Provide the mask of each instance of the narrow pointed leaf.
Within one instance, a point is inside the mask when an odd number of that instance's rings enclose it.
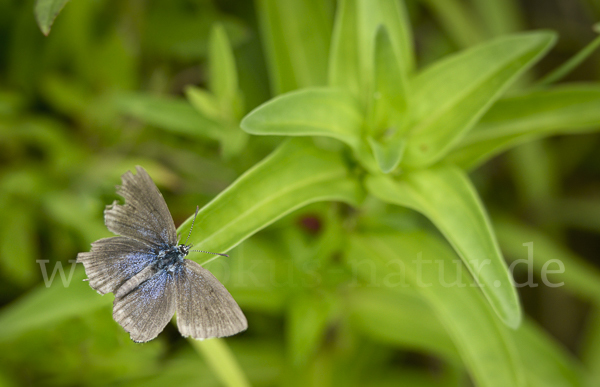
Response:
[[[61,275],[57,272],[50,286],[46,288],[43,283],[18,300],[4,308],[0,314],[0,341],[10,340],[34,329],[44,329],[53,324],[58,323],[66,319],[76,317],[102,307],[108,307],[112,304],[113,296],[101,296],[89,287],[88,283],[82,280],[86,278],[83,267],[79,267],[75,271],[70,283],[63,284]],[[71,265],[63,266],[65,279],[69,279]],[[54,267],[47,265],[48,279],[50,279]]]
[[[359,56],[357,21],[356,0],[340,0],[338,3],[329,60],[328,75],[328,84],[334,87],[347,89],[354,95],[358,96],[361,92],[362,86]]]
[[[249,133],[257,135],[273,135],[306,136],[315,135],[331,137],[344,142],[354,149],[359,149],[362,123],[362,116],[357,101],[347,91],[327,88],[311,88],[289,93],[277,97],[253,110],[241,121],[241,128]]]
[[[372,99],[369,106],[371,133],[376,136],[392,129],[399,133],[400,128],[398,126],[405,117],[407,106],[408,89],[406,75],[402,70],[400,62],[395,53],[388,33],[384,27],[380,26],[376,35],[374,61],[374,71],[375,87]]]
[[[224,386],[231,387],[248,387],[251,385],[231,350],[227,345],[224,339],[216,338],[205,340],[195,340],[190,338],[189,341],[196,351],[200,353],[205,361]]]
[[[392,276],[403,278],[427,300],[433,312],[448,331],[476,385],[481,386],[524,386],[524,370],[509,331],[497,318],[471,279],[462,268],[462,264],[447,246],[436,239],[424,233],[354,235],[349,240],[347,259],[351,268],[367,268],[379,278],[372,286],[388,286],[392,291],[396,289],[390,284],[386,285],[384,281]]]
[[[376,32],[382,26],[388,31],[393,51],[398,60],[399,65],[398,70],[405,76],[412,71],[414,64],[410,26],[402,2],[382,0],[347,0],[339,2],[334,29],[332,47],[329,60],[329,86],[348,88],[355,95],[362,98],[366,97],[366,93],[373,93],[373,59]]]
[[[460,356],[448,333],[422,295],[414,290],[401,287],[396,287],[392,290],[371,287],[367,286],[358,288],[350,292],[347,299],[352,325],[369,337],[386,344],[396,345],[400,347],[433,353],[445,359],[458,364]]]
[[[384,176],[371,176],[366,180],[367,188],[371,194],[386,202],[408,207],[420,212],[431,220],[444,235],[462,259],[491,305],[498,315],[509,327],[516,328],[521,322],[521,311],[516,291],[512,283],[512,279],[500,251],[488,217],[476,192],[465,174],[457,168],[448,166],[439,167],[407,173],[400,181]]]
[[[411,137],[407,145],[405,164],[412,166],[425,166],[436,162],[451,150],[516,78],[535,63],[551,46],[555,39],[555,35],[547,32],[533,32],[499,38],[452,56],[435,64],[418,75],[411,84],[411,88],[414,92],[411,99],[411,111],[413,115],[411,129]]]
[[[35,9],[35,16],[39,27],[44,35],[48,36],[55,19],[69,0],[36,0]]]
[[[161,128],[165,130],[201,138],[208,138],[217,140],[222,137],[222,132],[216,122],[204,116],[185,100],[139,94],[128,94],[124,95],[119,95],[115,100],[117,107],[123,112],[141,120],[147,123]]]
[[[215,25],[211,31],[209,49],[210,72],[209,83],[209,87],[219,102],[221,109],[231,109],[232,104],[238,91],[238,81],[235,60],[231,46],[224,27],[220,25]]]
[[[403,155],[405,147],[405,140],[402,138],[395,138],[391,140],[383,142],[378,141],[368,136],[368,141],[375,158],[380,168],[383,173],[388,173],[394,170],[399,164]]]
[[[505,150],[525,142],[532,141],[549,135],[576,133],[599,130],[600,124],[600,87],[589,85],[568,85],[550,89],[525,93],[498,101],[484,116],[479,124],[461,140],[457,147],[447,156],[448,160],[464,168],[473,168]]]
[[[326,82],[328,54],[332,27],[331,22],[331,2],[323,0],[310,0],[306,1],[286,0],[258,0],[256,4],[260,23],[261,35],[267,57],[272,89],[274,94],[279,94],[306,87],[317,86],[324,86]]]
[[[556,287],[564,285],[564,289],[581,298],[595,303],[600,306],[600,271],[593,265],[580,258],[575,254],[546,235],[514,220],[503,218],[495,222],[498,238],[504,252],[514,260],[521,260],[520,265],[526,265],[531,260],[532,269],[536,274],[535,285]],[[530,251],[526,243],[532,243]]]
[[[219,252],[225,252],[242,242],[246,238],[290,212],[312,202],[332,200],[346,202],[356,205],[361,199],[361,189],[357,181],[352,177],[341,156],[336,153],[317,148],[307,139],[294,139],[285,143],[264,160],[252,168],[239,178],[229,187],[199,211],[190,241],[195,249]],[[187,234],[192,220],[191,216],[179,229],[182,235]],[[212,259],[202,255],[202,259]]]

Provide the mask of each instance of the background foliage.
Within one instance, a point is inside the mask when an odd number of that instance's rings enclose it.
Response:
[[[600,275],[597,269],[600,225],[599,156],[600,97],[598,44],[592,25],[600,16],[600,6],[594,0],[398,0],[122,1],[0,0],[0,385],[130,385],[439,386],[600,386]],[[135,345],[111,317],[112,295],[99,296],[84,281],[84,271],[70,262],[93,241],[109,235],[103,224],[102,209],[113,200],[122,172],[143,164],[162,190],[181,233],[187,233],[196,204],[201,208],[191,241],[197,248],[230,253],[229,259],[190,255],[222,280],[249,318],[249,330],[232,338],[201,341],[184,340],[172,324],[153,342]],[[565,266],[548,277],[561,287],[547,287],[541,280],[555,259]],[[511,274],[509,264],[526,258],[530,241],[534,252],[529,272],[521,262]],[[514,287],[511,277],[519,284],[534,279],[540,286]],[[419,256],[432,264],[415,266]],[[466,286],[444,286],[457,280]]]

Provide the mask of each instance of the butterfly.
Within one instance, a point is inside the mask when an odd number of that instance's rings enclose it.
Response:
[[[147,172],[138,165],[136,175],[129,171],[122,175],[122,186],[117,186],[117,193],[126,200],[122,206],[115,201],[104,210],[105,224],[110,231],[120,236],[101,239],[93,243],[91,251],[78,254],[77,261],[83,264],[91,287],[101,294],[114,293],[113,317],[129,334],[134,342],[145,342],[156,338],[176,312],[178,329],[184,337],[190,336],[196,339],[231,336],[247,329],[247,321],[242,311],[225,287],[208,271],[195,262],[186,258],[192,246],[179,243],[174,222],[163,197]]]

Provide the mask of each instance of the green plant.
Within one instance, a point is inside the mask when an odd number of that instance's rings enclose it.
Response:
[[[555,44],[556,34],[548,31],[518,32],[518,9],[513,1],[472,1],[472,8],[455,1],[422,1],[447,32],[436,40],[464,48],[417,70],[409,13],[419,8],[412,2],[360,0],[259,0],[255,2],[272,99],[259,69],[247,76],[258,50],[236,51],[232,42],[244,42],[247,26],[208,3],[191,5],[184,1],[149,5],[144,16],[174,28],[159,38],[149,25],[143,32],[149,57],[165,55],[183,66],[207,55],[208,87],[178,87],[187,98],[161,96],[165,79],[176,78],[150,60],[128,55],[118,35],[71,37],[58,23],[50,36],[59,48],[65,39],[76,40],[70,72],[63,74],[60,55],[50,51],[46,58],[50,71],[34,76],[39,82],[29,88],[56,112],[70,117],[82,138],[70,139],[60,119],[33,117],[26,92],[4,95],[2,133],[12,153],[3,172],[2,194],[13,210],[3,211],[3,225],[14,219],[26,238],[33,238],[34,207],[48,214],[42,225],[49,244],[62,237],[68,246],[52,247],[54,260],[103,234],[100,210],[120,172],[142,162],[158,182],[174,191],[183,184],[176,175],[195,181],[172,213],[189,214],[198,200],[209,202],[200,210],[190,242],[200,250],[231,252],[231,261],[189,254],[223,281],[249,317],[249,333],[227,340],[210,340],[177,347],[178,339],[158,340],[145,347],[135,347],[109,321],[110,296],[100,297],[86,286],[81,268],[75,270],[69,288],[56,281],[49,288],[40,286],[0,311],[0,346],[21,355],[11,362],[20,368],[26,353],[18,345],[40,346],[45,354],[54,342],[68,359],[79,343],[85,343],[91,371],[73,378],[39,366],[30,381],[49,373],[66,384],[91,383],[104,372],[104,381],[160,385],[167,382],[195,383],[200,375],[206,383],[233,385],[388,385],[403,381],[409,385],[466,385],[465,371],[477,386],[595,385],[600,352],[597,316],[592,316],[583,359],[576,359],[530,318],[524,317],[511,273],[500,248],[513,260],[528,253],[523,243],[533,241],[536,251],[533,266],[537,276],[544,275],[549,260],[561,261],[565,269],[552,272],[553,283],[564,282],[564,290],[588,301],[597,315],[600,297],[599,272],[563,246],[568,222],[598,230],[597,222],[586,222],[590,209],[597,210],[597,201],[572,203],[578,211],[554,211],[563,205],[552,184],[568,173],[568,166],[547,162],[561,150],[548,151],[538,140],[551,135],[597,131],[600,121],[600,89],[596,82],[556,85],[523,77]],[[510,156],[515,185],[543,232],[531,227],[491,199],[482,201],[476,187],[495,183],[475,170],[505,150],[517,147]],[[30,241],[18,241],[5,225],[1,252],[4,276],[14,278],[24,290],[36,280]],[[96,14],[95,5],[69,4],[61,18],[73,28]],[[204,15],[198,47],[179,41],[180,32],[197,28],[187,14]],[[98,75],[89,47],[94,38],[103,49],[98,60],[113,63],[110,71]],[[40,12],[41,3],[63,6],[64,2],[38,1],[37,15],[43,31],[47,33],[54,18]],[[148,366],[133,361],[127,370],[106,361],[120,356],[126,361],[147,357]],[[410,367],[413,351],[437,358],[422,360],[423,367]],[[154,74],[140,86],[136,81],[136,65]],[[39,161],[31,157],[28,147],[49,146]],[[15,85],[27,78],[26,68],[12,70]],[[79,324],[75,334],[59,338],[69,324]],[[192,221],[189,216],[177,230],[186,235]],[[130,18],[137,3],[129,2],[123,13]],[[0,373],[8,382],[15,377],[5,366]],[[138,135],[139,121],[154,127]],[[48,339],[41,334],[45,326],[54,326]],[[13,160],[27,160],[28,167],[21,167]],[[66,191],[56,177],[68,182]],[[484,27],[473,14],[489,23]]]

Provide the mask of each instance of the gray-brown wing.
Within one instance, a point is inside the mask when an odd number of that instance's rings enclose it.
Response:
[[[132,340],[136,342],[146,342],[155,338],[159,334],[174,315],[176,307],[176,298],[174,293],[176,289],[175,280],[173,273],[165,270],[161,270],[147,280],[143,282],[135,289],[122,297],[116,297],[114,301],[113,312],[113,318],[118,323],[129,333]]]
[[[247,321],[243,313],[233,298],[224,286],[208,271],[195,262],[185,259],[180,267],[176,270],[177,298],[177,323],[180,333],[185,337],[191,336],[196,339],[201,339],[230,336],[247,329]]]
[[[105,294],[109,292],[113,292],[129,279],[137,274],[154,261],[155,257],[147,245],[140,241],[124,237],[112,237],[103,239],[93,242],[91,251],[79,253],[77,257],[77,262],[83,263],[91,287],[101,294]]]
[[[146,171],[142,167],[136,166],[137,174],[133,175],[130,170],[122,175],[122,186],[117,187],[117,193],[125,199],[125,205],[120,205],[115,202],[105,210],[105,224],[110,231],[116,234],[136,239],[152,246],[158,246],[166,244],[173,245],[177,243],[176,231],[172,217],[162,195]]]

